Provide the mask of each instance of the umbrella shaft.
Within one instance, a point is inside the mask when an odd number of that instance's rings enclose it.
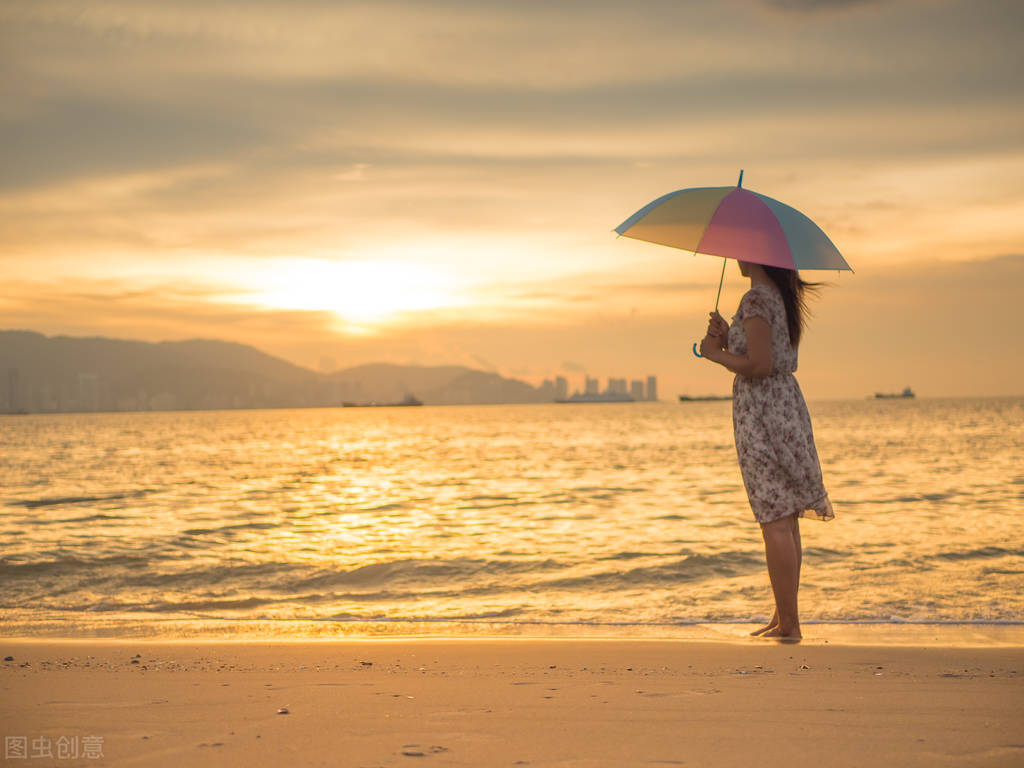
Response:
[[[715,310],[717,313],[719,306],[719,302],[721,294],[723,282],[724,282],[724,275],[726,264],[726,260],[727,259],[723,258],[723,264],[718,291],[716,298]]]

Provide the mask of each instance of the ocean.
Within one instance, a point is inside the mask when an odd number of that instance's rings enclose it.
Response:
[[[736,460],[729,402],[653,403],[20,415],[0,417],[0,634],[8,636],[115,637],[328,637],[401,634],[615,634],[666,637],[693,627],[726,627],[766,620],[773,607],[759,528],[749,509]],[[837,514],[833,522],[800,521],[804,551],[800,602],[805,634],[816,624],[1017,626],[1024,619],[1024,398],[825,401],[809,402],[825,482]]]

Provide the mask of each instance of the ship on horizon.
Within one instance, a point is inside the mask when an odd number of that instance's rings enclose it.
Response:
[[[879,399],[894,399],[913,398],[917,397],[909,386],[899,393],[875,393],[874,398]]]
[[[423,402],[419,400],[412,394],[408,394],[402,401],[398,402],[381,403],[373,402],[358,403],[352,402],[343,402],[341,406],[347,408],[362,407],[399,407],[422,406]]]
[[[613,403],[636,402],[635,398],[628,394],[618,393],[609,393],[575,393],[571,396],[566,398],[558,398],[553,402],[557,403]]]

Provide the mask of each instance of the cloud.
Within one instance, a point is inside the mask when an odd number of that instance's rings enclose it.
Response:
[[[687,350],[705,328],[707,306],[715,291],[691,307],[680,304],[630,317],[628,308],[572,315],[539,313],[530,325],[514,320],[471,321],[457,315],[423,313],[416,324],[384,327],[372,335],[347,335],[328,312],[269,310],[223,301],[220,286],[177,284],[139,287],[113,280],[84,283],[13,283],[0,303],[0,328],[37,330],[48,334],[99,335],[155,341],[189,338],[218,338],[246,343],[313,369],[325,355],[333,357],[341,368],[371,362],[468,365],[509,375],[513,370],[532,370],[536,383],[557,373],[636,377],[658,374],[666,394],[726,391],[729,378],[722,370],[692,358]],[[976,260],[872,268],[833,279],[812,304],[813,316],[801,350],[798,377],[808,397],[857,397],[910,384],[924,396],[998,394],[1021,394],[1024,361],[1005,352],[1018,346],[1024,331],[1017,294],[1024,277],[1024,253]],[[723,313],[728,317],[745,287],[731,279],[723,295]]]
[[[100,281],[47,282],[13,281],[8,285],[4,301],[0,306],[0,323],[4,328],[38,330],[47,334],[98,335],[153,341],[192,338],[216,338],[260,345],[277,344],[284,340],[314,336],[324,345],[337,337],[337,318],[327,312],[273,310],[223,302],[223,287],[181,284],[154,285],[142,288],[114,279]]]
[[[1017,98],[1020,61],[1008,4],[888,5],[839,24],[811,19],[795,25],[736,14],[731,4],[652,3],[647,14],[607,1],[581,16],[578,5],[471,3],[310,3],[298,14],[289,3],[167,5],[147,2],[47,3],[6,3],[0,34],[9,75],[0,88],[0,138],[5,144],[5,172],[0,182],[0,248],[19,258],[31,251],[169,254],[223,252],[254,254],[350,246],[360,233],[368,240],[404,233],[481,231],[598,229],[648,190],[730,175],[743,163],[752,179],[797,171],[822,185],[847,173],[870,173],[889,164],[939,164],[983,152],[997,162],[1020,152],[1024,115]],[[700,31],[681,49],[679,29]]]
[[[966,102],[985,113],[967,126],[978,142],[1007,141],[1020,130],[1016,74],[1020,59],[1000,5],[963,12],[959,3],[932,10],[928,35],[921,34],[920,9],[909,15],[900,6],[842,28],[825,25],[811,34],[781,25],[765,31],[757,20],[694,4],[657,3],[649,16],[606,2],[583,16],[560,6],[439,3],[362,5],[313,3],[297,14],[290,4],[195,4],[186,12],[163,3],[103,3],[14,4],[7,10],[2,41],[10,70],[4,84],[0,130],[11,165],[4,176],[7,189],[99,173],[117,173],[223,160],[263,167],[331,162],[343,168],[392,156],[403,162],[515,160],[614,157],[642,163],[654,157],[694,158],[767,132],[781,152],[853,150],[892,153],[922,146],[948,150],[952,132],[969,117],[948,105]],[[700,29],[680,56],[679,29]],[[829,145],[807,140],[824,131]]]
[[[880,4],[881,0],[762,0],[765,5],[789,11],[815,12],[820,11],[843,10],[868,6],[875,6]]]

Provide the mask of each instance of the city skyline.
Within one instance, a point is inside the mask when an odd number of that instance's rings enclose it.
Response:
[[[0,383],[0,414],[235,409],[298,407],[336,407],[358,403],[391,404],[412,400],[434,405],[573,402],[581,396],[579,389],[570,396],[567,377],[546,380],[538,386],[475,369],[455,366],[425,367],[383,364],[328,371],[299,367],[249,346],[214,340],[154,344],[122,339],[47,337],[37,333],[0,331],[0,359],[8,364]],[[603,392],[598,379],[585,375],[583,387],[589,402],[602,398],[616,401],[657,400],[657,376],[631,381],[628,395],[626,379],[610,377]]]

